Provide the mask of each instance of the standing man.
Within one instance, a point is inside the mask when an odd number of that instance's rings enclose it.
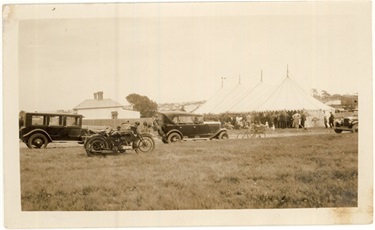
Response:
[[[297,130],[299,129],[300,119],[300,115],[299,113],[295,113],[292,117],[293,121],[293,125]]]
[[[280,123],[279,127],[283,129],[287,128],[286,127],[286,112],[284,111],[283,110],[280,114],[280,120],[279,118]]]
[[[246,117],[246,122],[248,127],[250,127],[251,123],[251,116],[249,112]]]
[[[330,128],[333,128],[334,124],[334,116],[332,112],[330,112],[329,123]]]
[[[324,122],[325,128],[328,128],[328,122],[327,115],[324,115]]]
[[[301,127],[305,129],[306,129],[305,125],[306,117],[305,113],[306,112],[302,111],[301,116]]]

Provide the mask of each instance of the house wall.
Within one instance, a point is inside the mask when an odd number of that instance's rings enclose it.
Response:
[[[151,118],[140,118],[136,119],[132,118],[134,119],[83,119],[82,126],[83,128],[87,128],[93,130],[100,131],[98,130],[103,130],[108,126],[113,128],[114,130],[117,126],[121,126],[123,130],[126,127],[122,124],[128,122],[133,125],[136,121],[140,122],[139,130],[144,132],[147,128],[148,132],[153,130],[145,126],[144,124],[146,121],[148,125],[152,125],[153,123],[153,119]]]
[[[114,111],[118,113],[117,118],[119,119],[123,119],[140,118],[140,113],[137,111],[125,110],[121,108],[97,108],[93,109],[83,109],[77,110],[77,114],[82,114],[84,117],[84,119],[112,119],[112,112],[114,112]]]

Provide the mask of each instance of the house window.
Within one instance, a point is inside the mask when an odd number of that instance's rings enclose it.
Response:
[[[118,117],[118,112],[117,111],[113,111],[111,113],[112,115],[112,119],[117,119]]]

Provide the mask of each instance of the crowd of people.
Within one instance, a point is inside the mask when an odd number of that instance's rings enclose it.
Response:
[[[204,114],[204,121],[220,121],[225,128],[231,129],[235,129],[248,128],[252,124],[261,124],[266,125],[270,128],[280,129],[293,128],[299,129],[300,128],[306,128],[305,123],[308,113],[304,111],[283,111],[279,112],[265,112],[253,113],[229,114],[229,113],[217,115],[211,114]]]

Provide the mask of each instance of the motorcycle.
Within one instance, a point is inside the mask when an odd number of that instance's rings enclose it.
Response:
[[[134,122],[136,123],[129,126],[131,127],[123,131],[119,130],[114,130],[110,127],[95,134],[87,138],[84,144],[84,147],[88,156],[96,155],[111,154],[120,153],[124,153],[128,150],[135,150],[136,153],[147,153],[152,152],[155,148],[155,142],[151,133],[142,133],[138,130],[139,122]]]

